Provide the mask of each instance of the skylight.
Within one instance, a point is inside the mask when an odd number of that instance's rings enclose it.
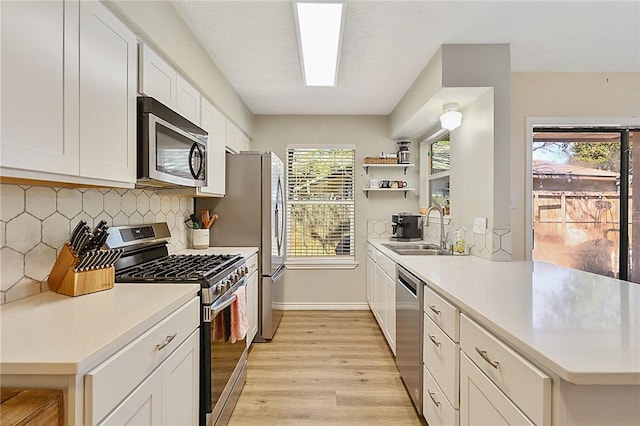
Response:
[[[303,72],[306,86],[336,86],[338,61],[342,34],[342,26],[344,3],[336,1],[317,2],[305,1],[295,1],[296,19]]]

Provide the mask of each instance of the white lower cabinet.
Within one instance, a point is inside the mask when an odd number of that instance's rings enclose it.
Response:
[[[199,342],[200,302],[198,297],[193,299],[103,362],[84,376],[85,418],[84,425],[192,425],[198,423],[199,385]]]
[[[453,408],[453,407],[427,368],[423,366],[423,415],[428,422],[429,426],[457,426],[459,423],[459,410]]]
[[[257,334],[259,318],[259,284],[258,263],[258,256],[256,252],[246,259],[247,276],[246,293],[248,327],[246,343],[248,348]]]
[[[458,343],[459,329],[459,310],[435,292],[426,284],[424,290],[423,315],[423,344],[422,357],[424,366],[423,375],[423,414],[429,425],[440,425],[457,426],[459,422],[459,367],[460,347]]]
[[[254,272],[248,277],[246,290],[248,327],[247,338],[247,346],[250,346],[257,333],[258,329],[258,273]]]
[[[395,263],[370,245],[368,245],[367,272],[367,297],[369,305],[392,351],[395,356],[396,350],[396,335],[395,280]]]
[[[460,412],[460,424],[466,426],[489,426],[512,425],[534,425],[500,390],[463,352],[461,357]]]
[[[98,425],[105,426],[143,425],[194,425],[198,423],[199,385],[199,334],[195,331],[187,340],[102,421]]]
[[[460,314],[460,347],[463,352],[492,383],[530,419],[532,423],[542,426],[551,424],[551,378],[498,339],[492,334],[472,320],[466,314]]]

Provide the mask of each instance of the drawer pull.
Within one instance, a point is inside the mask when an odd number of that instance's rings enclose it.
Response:
[[[435,393],[427,389],[427,391],[430,397],[434,404],[438,407],[440,406],[440,402],[435,399]]]
[[[478,354],[488,363],[494,368],[497,369],[499,366],[499,362],[495,361],[492,361],[488,356],[486,351],[482,350],[480,350],[476,345],[475,349]]]
[[[160,344],[156,345],[156,350],[159,351],[161,350],[171,343],[171,342],[177,335],[177,333],[172,334],[174,335],[168,336],[167,336],[165,340]]]
[[[428,306],[436,315],[440,315],[441,311],[442,310],[438,310],[435,305],[428,305]]]
[[[429,338],[433,343],[434,345],[439,347],[441,344],[440,342],[436,341],[435,336],[430,335],[432,334],[427,333],[427,334]]]

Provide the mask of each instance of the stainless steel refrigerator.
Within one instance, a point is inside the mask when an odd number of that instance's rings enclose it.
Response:
[[[268,341],[272,339],[278,326],[282,315],[285,245],[286,241],[284,163],[273,153],[249,151],[236,154],[226,153],[226,194],[224,198],[195,198],[195,212],[205,209],[213,210],[220,217],[210,231],[211,246],[221,246],[258,247],[258,272],[261,276],[259,283],[259,321],[256,341]]]

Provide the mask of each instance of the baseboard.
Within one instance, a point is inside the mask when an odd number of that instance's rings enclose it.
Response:
[[[365,302],[363,303],[287,303],[273,304],[274,308],[284,310],[369,310],[369,305]]]

